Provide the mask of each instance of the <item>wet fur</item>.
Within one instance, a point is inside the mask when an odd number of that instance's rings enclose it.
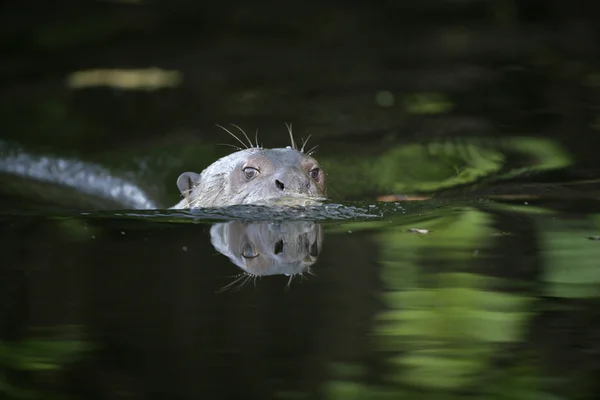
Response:
[[[246,142],[225,127],[220,127],[245,147],[216,161],[199,174],[191,172],[182,173],[177,182],[180,191],[184,198],[171,209],[217,207],[240,204],[260,204],[271,198],[286,197],[282,194],[278,194],[271,186],[269,181],[264,182],[258,181],[250,186],[244,182],[235,182],[235,170],[243,168],[245,161],[262,157],[267,160],[267,164],[275,166],[273,182],[282,171],[289,171],[289,187],[286,183],[286,196],[323,200],[326,198],[326,190],[306,182],[309,187],[305,189],[300,187],[302,180],[300,173],[304,162],[313,163],[320,169],[317,162],[310,155],[314,149],[305,154],[304,151],[308,138],[303,143],[299,151],[293,137],[291,125],[287,125],[291,146],[277,149],[265,149],[259,146],[257,135],[254,144],[245,132],[236,125],[231,125],[244,135]],[[271,179],[268,174],[263,179]],[[326,180],[323,172],[323,180]]]

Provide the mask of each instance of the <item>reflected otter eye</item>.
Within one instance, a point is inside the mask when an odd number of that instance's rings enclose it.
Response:
[[[317,257],[319,254],[319,249],[317,241],[316,241],[310,245],[308,250],[310,255],[314,257]]]
[[[318,168],[313,168],[309,173],[312,179],[317,180],[318,180],[320,173],[320,169]]]
[[[242,257],[243,257],[247,259],[251,259],[259,256],[254,246],[250,243],[249,242],[245,242],[242,246],[242,254],[241,252]]]
[[[246,167],[241,171],[243,171],[245,178],[249,180],[252,179],[259,174],[259,170],[255,168],[251,167]]]
[[[279,241],[275,243],[274,250],[274,254],[276,255],[281,253],[282,251],[283,253],[284,244],[283,240],[279,240]]]

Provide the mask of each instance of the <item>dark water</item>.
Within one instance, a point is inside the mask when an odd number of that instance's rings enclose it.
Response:
[[[207,5],[182,0],[175,2],[91,2],[86,7],[70,2],[2,5],[0,24],[2,54],[0,100],[0,398],[15,399],[397,399],[596,399],[600,393],[600,140],[598,133],[598,25],[593,2],[492,1],[464,2],[435,1],[255,4],[231,2]],[[216,144],[236,142],[213,125],[236,123],[269,147],[289,144],[284,123],[292,121],[298,142],[309,135],[328,177],[329,205],[279,210],[251,207],[190,212],[163,210],[179,201],[176,178],[183,171],[198,171],[231,150]],[[398,195],[426,200],[394,202]]]
[[[174,213],[94,213],[86,215],[2,215],[1,234],[3,361],[8,369],[3,378],[7,395],[15,397],[24,390],[34,390],[44,399],[51,393],[67,393],[77,398],[314,398],[395,398],[399,396],[505,398],[593,398],[599,362],[598,298],[600,293],[599,216],[581,212],[554,212],[549,208],[478,201],[450,203],[422,204],[417,207],[369,208],[380,217],[312,223],[304,220],[206,222],[209,216]],[[242,270],[225,255],[249,254],[243,243],[256,245],[251,255],[279,255],[279,268],[266,260]],[[310,238],[305,242],[292,240],[298,237]]]

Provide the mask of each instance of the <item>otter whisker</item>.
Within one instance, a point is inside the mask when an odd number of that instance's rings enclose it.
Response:
[[[252,148],[253,146],[252,142],[248,136],[243,129],[238,126],[238,125],[232,123],[229,125],[231,125],[238,129],[245,137],[248,142],[250,147],[248,148]]]
[[[249,276],[246,272],[241,279],[241,280],[238,281],[239,283],[240,284],[233,288],[232,287],[232,291],[237,291],[241,290],[248,281],[249,280]]]
[[[335,181],[334,179],[334,184],[330,186],[328,186],[328,190],[329,190],[335,193],[336,196],[340,196],[340,194],[335,188]]]
[[[217,143],[217,145],[221,145],[231,147],[237,150],[242,150],[242,148],[241,147],[230,144],[222,143]]]
[[[247,274],[246,273],[242,273],[237,275],[235,280],[218,290],[216,293],[220,293],[225,291],[232,287],[234,285],[241,280],[245,278]]]
[[[238,278],[244,275],[246,275],[246,272],[241,272],[239,273],[238,273],[230,275],[220,276],[219,278],[229,279],[230,278]],[[212,254],[213,255],[222,255],[222,253],[220,253],[217,251]]]
[[[237,292],[237,290],[241,290],[244,286],[248,284],[250,280],[251,280],[254,278],[255,281],[256,277],[257,276],[246,272],[244,273],[243,274],[243,278],[239,284],[235,289]]]
[[[303,141],[302,146],[300,151],[303,152],[304,152],[304,149],[309,140],[312,135],[313,134],[309,134],[309,136]]]
[[[222,129],[232,136],[233,137],[239,142],[243,145],[243,147],[247,149],[248,147],[246,143],[245,143],[238,137],[229,130],[226,128],[218,124],[216,124],[216,126]]]
[[[245,275],[247,275],[245,280],[243,282],[239,287],[240,290],[244,285],[248,284],[249,281],[253,279],[251,278],[255,278],[255,275],[253,275],[248,273]]]
[[[292,124],[290,123],[285,123],[286,127],[287,127],[288,131],[291,141],[291,145],[292,149],[297,150],[297,146],[294,140],[292,130]]]
[[[304,274],[300,272],[301,273],[296,274],[300,277],[300,283],[303,283],[304,280],[307,279],[304,275]]]
[[[255,138],[256,146],[257,148],[261,148],[260,144],[259,146],[258,137],[258,130],[259,132],[258,128],[255,133]]]
[[[310,156],[312,155],[315,150],[320,146],[318,145],[316,145],[310,149],[307,153],[304,153]]]
[[[291,283],[292,281],[295,276],[295,274],[290,274],[289,277],[288,281],[286,285],[286,289],[284,290],[289,291],[291,287]]]

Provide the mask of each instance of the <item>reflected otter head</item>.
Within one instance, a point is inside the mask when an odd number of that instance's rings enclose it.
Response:
[[[214,207],[242,204],[299,204],[299,200],[325,200],[327,195],[325,172],[316,159],[292,147],[267,149],[253,147],[235,152],[216,161],[199,174],[192,172],[186,172],[180,175],[177,181],[178,188],[185,198],[177,208]]]
[[[243,270],[248,277],[254,277],[274,275],[286,275],[292,278],[306,272],[311,273],[310,268],[317,260],[321,252],[324,239],[323,227],[315,222],[297,221],[286,221],[277,223],[269,222],[255,222],[229,221],[231,222],[214,224],[210,229],[211,241],[216,250],[226,256],[235,264]]]

